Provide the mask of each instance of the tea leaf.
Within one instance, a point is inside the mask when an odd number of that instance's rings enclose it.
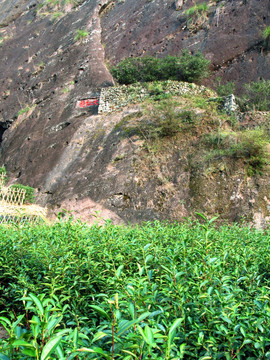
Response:
[[[43,315],[44,315],[44,309],[41,302],[40,301],[34,294],[30,293],[29,296],[30,299],[34,302],[38,309],[40,314]]]
[[[124,265],[120,265],[117,270],[116,275],[118,278],[121,276],[122,271],[124,267]]]
[[[2,353],[0,353],[0,360],[11,360],[11,359]]]
[[[134,325],[137,324],[143,320],[151,314],[149,312],[145,312],[147,313],[144,313],[138,318],[134,320],[130,321],[126,323],[120,328],[118,329],[117,336],[119,336],[121,335],[130,328]]]
[[[105,318],[110,319],[110,316],[100,307],[95,305],[91,305],[89,306],[98,312],[98,313],[104,317],[107,317]]]
[[[103,332],[98,332],[94,335],[94,339],[93,337],[92,342],[94,342],[99,340],[106,336],[107,336],[107,334]]]
[[[57,347],[61,341],[62,340],[62,336],[57,336],[57,337],[50,339],[44,347],[42,352],[41,355],[41,360],[46,360],[49,356]]]
[[[26,342],[28,341],[21,340],[17,340],[13,342],[13,346],[17,347],[20,346],[32,348],[34,348],[33,344]]]
[[[156,345],[155,344],[154,339],[154,335],[152,330],[147,324],[144,329],[145,338],[147,339],[147,343],[152,346]]]

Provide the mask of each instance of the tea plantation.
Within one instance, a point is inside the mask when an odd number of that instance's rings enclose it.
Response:
[[[30,226],[26,225],[4,226],[0,227],[0,322],[7,331],[7,338],[0,340],[0,360],[23,359],[120,359],[124,360],[139,359],[243,359],[247,360],[270,359],[270,231],[235,225],[216,227],[213,220],[203,219],[199,222],[187,221],[181,224],[148,223],[138,226],[115,226],[108,222],[103,226],[95,225],[91,227],[79,222],[61,221],[52,225]]]

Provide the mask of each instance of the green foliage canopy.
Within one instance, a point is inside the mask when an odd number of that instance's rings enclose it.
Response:
[[[7,340],[0,340],[0,358],[5,360],[56,359],[78,358],[83,359],[162,359],[196,359],[269,358],[270,350],[269,282],[270,278],[269,256],[270,252],[269,229],[262,231],[236,225],[214,228],[212,220],[201,223],[167,224],[156,223],[133,227],[114,226],[109,222],[103,227],[97,225],[90,227],[82,223],[60,222],[50,226],[38,226],[0,227],[0,308],[3,312],[0,321],[10,334]]]
[[[115,66],[111,68],[111,72],[115,79],[121,84],[130,84],[138,82],[147,82],[163,80],[179,80],[191,82],[195,82],[205,78],[208,74],[208,69],[210,62],[200,53],[193,55],[189,54],[185,49],[180,57],[170,55],[162,59],[150,56],[138,58],[139,57],[133,57],[125,59]]]

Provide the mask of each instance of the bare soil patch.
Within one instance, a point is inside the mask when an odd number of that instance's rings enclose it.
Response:
[[[6,330],[1,326],[0,327],[0,339],[4,338],[8,338],[8,334]]]

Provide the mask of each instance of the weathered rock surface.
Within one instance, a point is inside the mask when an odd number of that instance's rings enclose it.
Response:
[[[149,165],[149,158],[144,162],[144,154],[140,138],[121,138],[116,125],[128,114],[139,109],[131,107],[108,115],[92,115],[91,108],[77,108],[81,100],[98,98],[101,88],[113,85],[113,80],[106,66],[106,60],[113,64],[128,56],[179,54],[184,47],[192,51],[201,50],[211,61],[214,73],[228,80],[235,79],[238,85],[262,77],[268,80],[270,60],[268,52],[262,48],[262,31],[269,22],[267,15],[270,5],[268,0],[239,0],[211,3],[206,17],[188,22],[184,12],[194,2],[187,0],[180,4],[172,0],[127,0],[123,1],[95,0],[80,1],[76,7],[65,6],[62,17],[52,16],[60,10],[56,8],[49,13],[42,9],[37,11],[40,1],[26,0],[6,0],[0,3],[0,35],[2,42],[0,49],[0,135],[4,137],[1,146],[1,164],[5,165],[12,180],[37,188],[39,203],[50,206],[53,213],[62,208],[71,209],[88,221],[97,210],[118,222],[163,219],[180,219],[196,210],[221,213],[224,218],[235,220],[246,214],[251,218],[255,213],[262,223],[269,215],[269,208],[267,191],[269,184],[264,176],[246,180],[244,172],[234,172],[214,171],[211,179],[194,169],[187,171],[187,149],[193,149],[194,155],[198,149],[191,143],[182,148],[177,147],[168,158],[161,158],[156,170]],[[76,41],[75,39],[78,30],[85,30],[89,34]],[[225,205],[218,201],[219,197],[227,200]]]
[[[228,80],[234,80],[238,85],[257,80],[261,77],[269,79],[269,68],[270,62],[269,53],[262,50],[262,31],[269,23],[270,4],[268,0],[241,0],[210,2],[207,17],[194,17],[188,21],[184,11],[194,5],[194,1],[188,0],[183,3],[180,11],[176,11],[175,2],[170,0],[135,1],[127,0],[123,3],[116,3],[113,9],[102,17],[102,37],[105,44],[106,55],[111,62],[116,63],[120,60],[131,55],[138,56],[145,54],[156,54],[163,56],[170,54],[179,54],[184,47],[192,51],[202,51],[211,61],[216,76],[220,76]]]

